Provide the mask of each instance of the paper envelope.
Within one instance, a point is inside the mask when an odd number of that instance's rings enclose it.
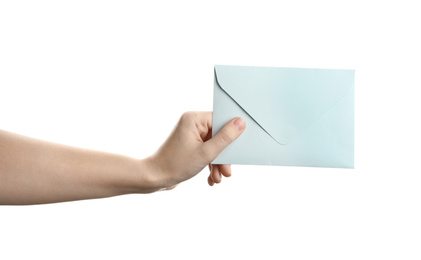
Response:
[[[213,116],[213,136],[233,117],[242,117],[246,122],[246,128],[241,136],[228,146],[212,163],[217,164],[242,164],[327,167],[342,168],[354,168],[354,70],[290,68],[237,66],[215,65]]]

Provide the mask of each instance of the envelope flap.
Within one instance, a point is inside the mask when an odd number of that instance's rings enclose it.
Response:
[[[320,69],[282,68],[215,65],[216,80],[220,87],[233,99],[269,134],[280,144],[287,144],[295,137],[336,104],[341,98],[347,94],[354,84],[354,70]]]

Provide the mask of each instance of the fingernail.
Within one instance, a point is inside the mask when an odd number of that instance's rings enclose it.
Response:
[[[241,131],[245,128],[245,121],[241,118],[236,118],[233,123],[234,123],[234,124],[240,132]]]

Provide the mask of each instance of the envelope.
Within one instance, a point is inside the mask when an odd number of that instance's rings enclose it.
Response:
[[[246,127],[242,135],[227,147],[212,163],[217,164],[275,165],[292,166],[322,167],[343,168],[354,168],[354,70],[266,67],[215,65],[213,113],[213,136],[233,117],[242,117],[246,122]]]

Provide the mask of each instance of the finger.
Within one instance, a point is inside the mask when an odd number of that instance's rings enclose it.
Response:
[[[215,183],[215,181],[213,179],[213,167],[215,167],[211,164],[209,164],[210,166],[210,172],[209,176],[213,183]]]
[[[231,170],[231,165],[219,165],[219,170],[223,176],[228,177],[230,177],[232,175]]]
[[[199,112],[202,119],[202,123],[207,126],[208,129],[211,129],[212,127],[212,120],[213,112],[209,111],[205,111],[203,112]]]
[[[208,157],[207,158],[211,161],[215,159],[221,151],[241,135],[245,128],[245,121],[241,118],[237,117],[229,121],[214,137],[209,140],[205,142],[203,148],[205,153]]]
[[[214,182],[218,184],[219,183],[221,182],[222,178],[221,174],[219,170],[219,165],[212,165],[211,177]]]
[[[165,188],[165,190],[168,190],[166,191],[174,189],[177,185],[174,185],[172,186]]]
[[[211,187],[212,186],[214,185],[214,181],[212,180],[211,175],[209,175],[208,179],[208,183]]]
[[[199,115],[199,119],[197,122],[198,129],[200,136],[203,141],[209,140],[212,136],[212,112],[208,111],[206,112],[197,112],[198,117]]]

